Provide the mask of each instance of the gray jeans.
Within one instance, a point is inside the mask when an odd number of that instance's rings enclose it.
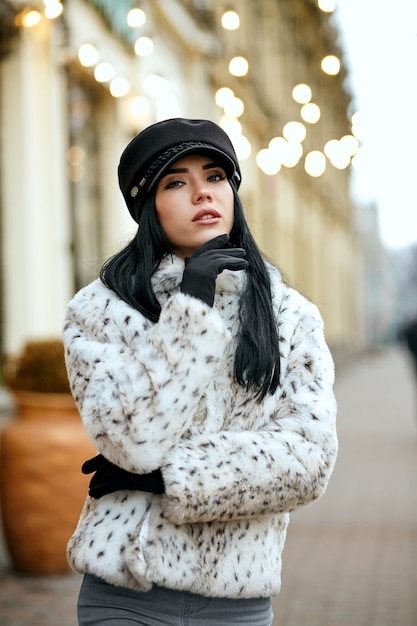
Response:
[[[249,599],[208,598],[192,593],[172,590],[154,585],[148,593],[114,586],[92,575],[85,575],[80,591],[78,602],[78,614],[79,626],[125,626],[129,625],[146,626],[271,626],[273,618],[271,600],[267,598]]]

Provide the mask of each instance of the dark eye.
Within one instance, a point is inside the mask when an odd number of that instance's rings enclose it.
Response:
[[[180,180],[172,180],[164,187],[167,189],[176,188],[181,186],[184,183]]]
[[[212,174],[208,177],[208,181],[211,182],[217,182],[225,179],[226,177],[224,174],[220,173],[217,172]]]

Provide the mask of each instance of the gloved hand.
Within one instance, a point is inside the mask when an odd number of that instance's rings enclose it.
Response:
[[[82,473],[87,474],[95,473],[90,482],[89,487],[89,495],[94,498],[98,499],[107,494],[115,491],[127,489],[132,490],[137,490],[155,493],[164,493],[165,489],[161,472],[159,469],[147,474],[135,474],[122,469],[113,464],[100,454],[84,462],[82,466]]]
[[[236,248],[228,247],[229,235],[225,234],[216,237],[197,248],[191,257],[185,259],[185,267],[181,287],[182,292],[199,299],[213,307],[217,275],[225,269],[235,271],[244,269],[248,266],[248,262],[243,258],[246,253],[242,248]]]

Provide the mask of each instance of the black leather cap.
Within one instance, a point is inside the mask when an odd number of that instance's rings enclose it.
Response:
[[[237,189],[240,185],[241,175],[239,164],[232,144],[228,136],[217,124],[208,120],[173,118],[156,123],[146,128],[133,138],[122,153],[118,169],[119,185],[129,210],[134,220],[139,223],[141,201],[154,186],[166,169],[175,161],[191,153],[206,154],[214,154],[217,160],[224,168],[228,177]]]

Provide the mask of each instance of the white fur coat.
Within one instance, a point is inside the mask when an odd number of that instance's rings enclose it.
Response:
[[[132,472],[145,473],[161,467],[167,493],[160,496],[137,491],[118,491],[95,500],[88,496],[77,527],[68,545],[68,559],[75,571],[92,573],[116,585],[148,590],[153,583],[209,596],[226,597],[266,597],[278,593],[280,586],[281,558],[290,511],[316,500],[325,490],[335,462],[337,447],[335,425],[336,405],[332,389],[334,378],[333,362],[323,336],[323,323],[316,307],[282,282],[278,271],[271,267],[273,298],[281,345],[281,386],[259,404],[232,377],[238,320],[238,298],[246,273],[225,271],[218,277],[214,308],[178,291],[184,266],[180,258],[169,256],[164,259],[152,282],[163,309],[156,325],[121,300],[98,280],[81,290],[69,304],[64,331],[67,367],[72,390],[86,429],[98,451],[114,463]]]

